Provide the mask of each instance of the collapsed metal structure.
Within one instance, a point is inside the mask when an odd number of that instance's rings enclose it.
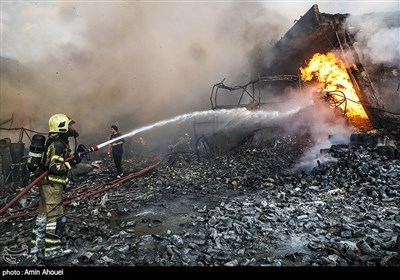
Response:
[[[254,79],[244,85],[239,85],[231,87],[224,84],[224,80],[218,83],[213,86],[210,98],[211,104],[211,109],[218,109],[240,107],[245,107],[251,109],[259,108],[270,103],[262,99],[261,94],[261,90],[267,83],[271,84],[274,83],[275,85],[280,84],[286,84],[286,87],[302,88],[304,86],[301,79],[298,75],[273,75],[269,76],[259,77],[256,79]],[[240,91],[238,100],[233,104],[219,104],[218,99],[218,93],[220,89],[231,91]],[[247,102],[249,99],[250,103]]]
[[[374,17],[384,21],[387,28],[400,27],[400,13],[367,14],[360,16],[353,16],[349,14],[333,14],[321,13],[317,5],[313,5],[273,47],[265,53],[264,65],[258,65],[257,72],[264,74],[243,85],[230,86],[225,85],[223,80],[212,87],[210,99],[212,109],[225,109],[236,108],[259,109],[280,101],[264,99],[272,97],[264,94],[272,87],[280,89],[274,92],[282,92],[280,99],[284,99],[285,90],[289,88],[303,89],[304,83],[300,77],[300,68],[305,66],[306,61],[317,53],[325,53],[333,51],[340,54],[357,95],[371,123],[367,125],[359,123],[359,127],[365,129],[383,128],[389,130],[397,130],[400,126],[400,113],[393,112],[390,108],[390,100],[398,100],[400,84],[400,80],[396,75],[400,70],[396,61],[389,65],[381,65],[377,66],[362,55],[362,43],[356,40],[358,29],[350,28],[347,21],[350,16],[365,18],[371,21]],[[252,127],[243,127],[239,130],[229,130],[228,126],[221,128],[216,118],[207,122],[194,123],[194,132],[196,140],[196,151],[209,150],[216,153],[225,151],[241,142],[255,132],[265,129],[277,131],[275,127],[263,127],[258,124],[252,124]],[[348,107],[346,102],[354,102],[346,99],[346,95],[340,89],[327,92],[324,98],[332,107],[337,107],[344,103],[344,108]],[[333,100],[332,94],[343,98],[338,101]],[[223,99],[223,92],[228,92],[228,98]],[[207,127],[208,131],[204,132],[201,127]],[[384,101],[381,96],[389,97]]]
[[[356,40],[358,30],[353,27],[349,27],[348,20],[350,16],[371,21],[377,18],[384,23],[387,28],[393,28],[400,27],[400,12],[377,14],[368,14],[360,16],[352,16],[348,14],[334,14],[320,13],[317,5],[313,5],[275,45],[266,54],[265,65],[259,65],[257,71],[265,75],[251,81],[244,85],[230,87],[221,82],[213,86],[210,99],[212,109],[239,107],[258,108],[266,103],[260,99],[260,88],[271,82],[282,81],[296,82],[298,87],[302,87],[299,70],[314,54],[335,51],[341,54],[341,60],[345,62],[349,76],[359,99],[371,123],[374,128],[393,128],[399,124],[399,113],[390,109],[392,100],[398,100],[400,92],[399,63],[395,62],[377,65],[362,55],[363,43]],[[232,92],[242,90],[237,102],[228,105],[219,103],[217,99],[219,89],[231,91]],[[344,96],[342,102],[348,102],[343,93],[338,90],[332,94]],[[247,97],[251,104],[245,104],[243,97]],[[285,86],[291,87],[294,85],[287,82]],[[258,97],[254,92],[258,90]],[[386,100],[381,99],[385,96]]]
[[[350,30],[346,20],[351,16],[348,14],[329,14],[320,12],[317,5],[313,5],[274,46],[270,55],[269,64],[261,71],[267,75],[276,75],[280,73],[286,73],[292,75],[298,75],[299,67],[304,66],[305,61],[311,58],[314,53],[324,53],[335,50],[343,54],[341,59],[346,62],[347,70],[360,101],[371,123],[375,128],[390,127],[395,126],[398,122],[398,118],[392,117],[400,114],[391,112],[385,109],[388,105],[382,100],[382,96],[399,94],[399,86],[400,82],[397,76],[392,74],[394,69],[399,70],[396,62],[389,66],[379,65],[379,73],[376,65],[363,57],[361,52],[362,44],[355,39],[358,30]],[[387,27],[399,27],[400,23],[399,19],[400,13],[391,13],[379,14]],[[376,14],[366,14],[358,17],[370,20],[379,15]]]

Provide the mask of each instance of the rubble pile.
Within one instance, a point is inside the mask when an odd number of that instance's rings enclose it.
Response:
[[[132,173],[161,160],[157,167],[142,175],[125,182],[105,192],[73,202],[65,207],[68,222],[64,237],[68,246],[74,250],[73,254],[56,260],[45,261],[26,254],[13,254],[14,264],[6,255],[17,251],[30,242],[30,234],[35,218],[33,213],[15,219],[1,220],[0,241],[3,256],[0,260],[0,265],[55,266],[400,266],[400,250],[397,238],[400,231],[400,154],[398,146],[355,145],[333,145],[322,152],[330,157],[330,161],[319,162],[311,171],[300,171],[292,168],[302,155],[312,144],[307,135],[296,135],[262,142],[250,140],[225,154],[199,160],[194,153],[189,157],[174,154],[174,161],[166,155],[133,157],[124,159],[124,169]],[[67,189],[66,194],[83,185],[94,186],[114,181],[111,162],[101,160],[91,173],[76,178],[75,186]],[[29,194],[28,202],[34,204],[38,191],[33,189]]]

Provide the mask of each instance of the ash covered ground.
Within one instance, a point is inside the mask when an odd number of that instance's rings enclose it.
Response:
[[[75,177],[75,184],[65,190],[65,213],[68,219],[64,240],[74,252],[69,256],[47,262],[27,254],[24,245],[30,243],[30,233],[34,223],[38,194],[35,187],[18,203],[11,208],[5,216],[21,215],[17,218],[1,220],[1,266],[129,267],[158,266],[166,267],[265,266],[316,266],[320,267],[333,266],[400,266],[398,237],[400,230],[400,155],[398,142],[393,141],[391,146],[379,146],[358,138],[348,144],[335,144],[320,152],[329,157],[329,161],[318,160],[318,165],[307,171],[293,168],[304,153],[312,144],[308,134],[286,135],[264,141],[251,137],[222,154],[205,155],[191,151],[164,153],[134,153],[125,156],[123,163],[127,177],[119,180],[114,177],[112,161],[105,159],[80,165],[89,172]],[[2,206],[15,195],[3,190]],[[96,194],[87,195],[90,191],[97,190]]]

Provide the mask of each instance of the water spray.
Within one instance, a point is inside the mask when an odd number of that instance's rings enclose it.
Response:
[[[82,155],[96,151],[108,145],[118,141],[124,138],[131,137],[139,133],[152,129],[156,127],[160,127],[171,123],[178,122],[183,122],[190,119],[194,117],[203,117],[211,114],[215,115],[216,114],[220,114],[222,115],[229,111],[231,112],[236,110],[221,110],[217,111],[211,110],[206,111],[199,111],[185,114],[181,115],[165,120],[160,121],[153,124],[136,129],[119,137],[111,139],[107,141],[100,144],[94,145],[92,147],[81,153],[78,155]],[[239,112],[244,112],[244,109],[238,109]]]
[[[165,120],[146,126],[136,129],[128,133],[121,136],[93,146],[81,152],[78,152],[78,157],[81,157],[86,154],[91,153],[100,149],[112,143],[121,140],[119,139],[130,137],[144,131],[146,131],[156,127],[160,127],[174,122],[182,122],[196,116],[205,116],[211,113],[209,112],[217,113],[214,111],[199,111],[201,112],[196,112],[180,115],[170,119]],[[0,216],[10,207],[14,204],[25,194],[32,188],[49,173],[45,171],[40,175],[26,187],[13,199],[3,207],[0,211]],[[69,157],[64,161],[69,161],[73,159],[75,155],[73,155]]]
[[[171,123],[178,122],[183,122],[188,120],[194,117],[205,117],[209,115],[219,115],[226,116],[227,113],[231,113],[236,117],[238,115],[245,118],[249,111],[243,108],[236,109],[232,109],[228,110],[224,109],[218,110],[198,111],[181,115],[165,120],[160,121],[153,124],[136,129],[128,133],[121,136],[93,146],[84,150],[85,151],[78,152],[78,157],[82,157],[83,155],[97,151],[102,148],[112,143],[120,140],[124,138],[130,137],[142,132],[152,129],[156,127],[160,127]],[[0,211],[0,215],[2,214],[17,201],[34,186],[42,179],[47,175],[48,171],[45,171],[33,181],[12,200],[3,207]],[[277,117],[276,112],[273,112],[272,115],[268,112],[266,116],[260,116],[263,118],[273,118]],[[300,108],[293,111],[287,112],[287,114],[292,114],[300,110]],[[69,157],[64,161],[69,161],[73,159],[75,155],[73,155]]]

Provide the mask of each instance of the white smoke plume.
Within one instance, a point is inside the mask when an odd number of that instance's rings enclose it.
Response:
[[[397,11],[392,11],[384,13],[370,13],[363,15],[349,17],[347,24],[347,28],[355,34],[355,38],[361,54],[364,65],[368,67],[368,73],[373,80],[374,86],[378,89],[380,97],[386,110],[391,113],[400,114],[400,72],[400,20],[398,8]]]
[[[349,30],[356,30],[356,40],[363,46],[362,51],[363,56],[375,64],[381,63],[398,65],[400,58],[400,20],[398,17],[398,13],[375,13],[374,15],[370,14],[359,16],[353,16],[348,19],[347,23]],[[392,24],[396,22],[396,26]]]

